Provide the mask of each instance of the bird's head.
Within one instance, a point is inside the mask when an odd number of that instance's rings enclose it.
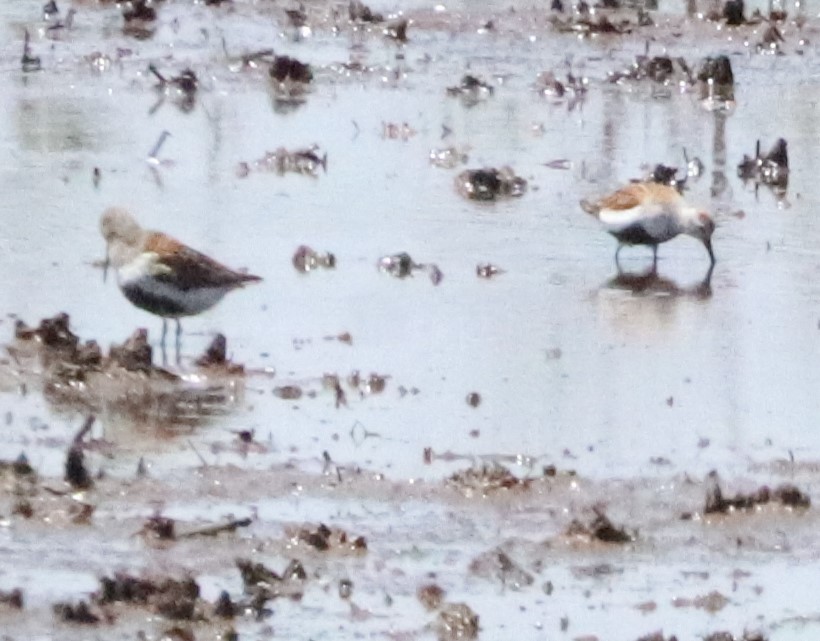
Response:
[[[139,243],[142,236],[143,230],[133,218],[125,209],[117,207],[112,207],[105,210],[100,221],[100,231],[107,244],[114,242],[121,242],[127,245],[135,245]]]
[[[112,207],[105,210],[100,221],[100,231],[106,243],[106,256],[103,277],[105,281],[109,265],[113,264],[116,269],[124,264],[140,245],[143,239],[145,232],[125,209],[117,207]]]
[[[693,208],[687,217],[687,222],[685,228],[685,233],[701,241],[706,248],[713,265],[716,261],[712,247],[711,239],[716,227],[714,220],[707,212]]]

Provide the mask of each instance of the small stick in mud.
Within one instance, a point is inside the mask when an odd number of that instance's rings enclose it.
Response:
[[[30,35],[27,29],[24,32],[24,43],[23,52],[21,60],[22,68],[23,72],[29,72],[42,70],[40,56],[32,56],[30,46]]]
[[[189,446],[199,459],[204,467],[209,467],[209,464],[199,452],[189,438],[187,442]]]
[[[252,518],[243,518],[241,519],[234,519],[225,523],[205,527],[178,534],[176,539],[191,538],[198,536],[215,536],[223,532],[232,532],[241,527],[246,527],[252,524]]]
[[[232,65],[232,70],[255,69],[258,67],[260,62],[271,62],[275,55],[274,49],[270,48],[266,48],[239,55],[239,67]],[[231,55],[228,49],[224,36],[221,40],[223,52],[226,58],[235,60],[237,58]]]
[[[68,11],[64,20],[55,19],[53,23],[46,27],[46,31],[50,34],[55,34],[61,30],[69,30],[73,25],[73,21],[77,11],[76,9],[72,7]],[[55,14],[54,18],[56,18]]]
[[[65,479],[74,489],[89,489],[93,484],[91,477],[84,463],[84,456],[82,446],[82,440],[91,429],[96,417],[90,414],[85,421],[82,427],[75,436],[67,455],[65,466]]]
[[[160,164],[158,157],[158,155],[166,139],[171,136],[170,132],[164,129],[156,143],[149,153],[147,159],[148,162],[153,165]]]

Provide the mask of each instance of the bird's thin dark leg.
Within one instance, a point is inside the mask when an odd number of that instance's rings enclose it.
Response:
[[[176,347],[176,361],[178,366],[182,365],[181,364],[181,328],[181,324],[179,320],[180,319],[176,319],[176,341],[175,339]]]
[[[161,346],[162,357],[163,361],[163,366],[167,366],[166,338],[167,330],[167,320],[163,317],[162,333],[160,346]]]
[[[658,246],[656,245],[652,245],[653,255],[653,259],[652,270],[654,273],[657,269],[657,258]]]
[[[708,269],[707,273],[702,282],[704,286],[708,287],[710,284],[715,265],[712,263]]]
[[[619,260],[619,254],[623,246],[623,243],[619,243],[615,253],[615,260],[616,266],[619,272],[623,271],[622,270]]]

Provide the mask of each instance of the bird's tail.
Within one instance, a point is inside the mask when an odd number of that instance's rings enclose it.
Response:
[[[263,280],[262,277],[248,273],[244,273],[240,272],[239,274],[238,283],[237,283],[240,287],[248,283],[259,282]]]
[[[600,205],[595,202],[590,201],[586,199],[582,199],[579,204],[584,211],[589,214],[597,217],[601,209]]]

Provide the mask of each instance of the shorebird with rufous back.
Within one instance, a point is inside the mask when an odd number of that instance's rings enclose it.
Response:
[[[657,262],[657,249],[659,244],[666,242],[681,234],[691,236],[703,242],[713,267],[716,261],[712,246],[712,238],[715,228],[714,220],[708,213],[686,203],[685,199],[674,187],[652,182],[639,182],[630,184],[596,201],[582,200],[580,204],[584,211],[596,217],[608,232],[616,238],[618,242],[615,258],[617,265],[620,251],[624,245],[647,245],[653,249],[653,267]]]
[[[181,332],[180,317],[199,314],[213,307],[229,292],[250,283],[261,281],[261,277],[231,269],[161,232],[143,229],[125,209],[113,207],[106,210],[101,217],[100,230],[107,245],[104,278],[109,266],[115,269],[120,290],[131,303],[141,309],[162,317],[163,325],[161,345],[164,354],[168,318],[176,320],[176,345],[178,362]]]

